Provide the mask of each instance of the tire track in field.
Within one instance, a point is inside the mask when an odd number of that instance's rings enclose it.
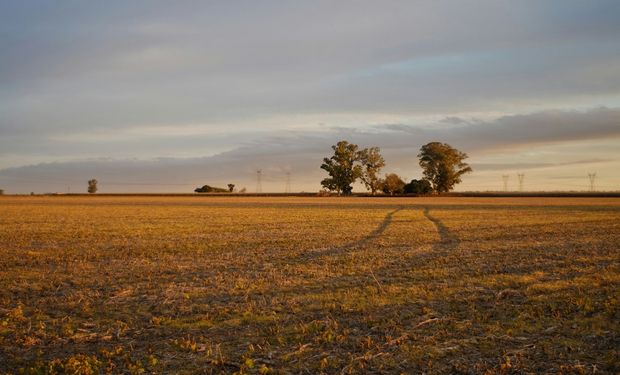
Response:
[[[449,230],[441,220],[431,215],[428,207],[425,207],[423,212],[425,217],[432,222],[435,226],[440,236],[440,241],[434,245],[435,250],[441,248],[441,249],[454,250],[460,244],[460,240],[456,234]]]
[[[382,235],[384,231],[388,228],[392,221],[394,214],[404,209],[404,207],[400,207],[395,210],[388,213],[383,220],[374,230],[364,237],[359,240],[345,244],[341,246],[329,247],[321,250],[308,252],[303,257],[304,260],[309,260],[319,258],[319,257],[335,255],[346,252],[350,250],[363,247],[375,239]]]

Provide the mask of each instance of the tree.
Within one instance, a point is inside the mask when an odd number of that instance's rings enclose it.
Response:
[[[210,185],[204,185],[204,186],[196,188],[194,191],[197,193],[227,193],[230,191],[227,189],[221,188],[209,186]]]
[[[418,157],[420,166],[422,167],[425,178],[430,181],[435,192],[439,193],[447,192],[453,189],[454,185],[461,182],[461,176],[467,173],[472,172],[472,168],[463,161],[469,156],[462,152],[445,143],[435,142],[431,142],[421,147]]]
[[[384,193],[392,195],[397,194],[401,194],[404,192],[405,182],[396,174],[392,173],[386,175],[384,180],[382,184]]]
[[[320,168],[325,170],[329,173],[329,177],[321,181],[322,186],[331,191],[336,191],[340,194],[346,195],[351,194],[352,190],[351,184],[355,182],[360,176],[363,168],[355,163],[359,160],[358,146],[343,140],[332,146],[334,155],[329,158],[324,158],[323,163]]]
[[[0,195],[3,195],[4,194],[4,190],[2,189],[0,189]]]
[[[88,181],[88,190],[87,188],[88,193],[93,194],[97,192],[98,188],[97,186],[98,182],[96,179],[92,179]]]
[[[379,147],[372,147],[370,148],[366,148],[358,152],[358,158],[362,167],[360,178],[368,190],[370,190],[372,195],[375,195],[376,191],[380,190],[381,186],[381,179],[379,175],[380,170],[385,166],[385,159],[381,156]]]
[[[227,187],[228,185],[229,192],[231,192],[232,193],[234,189],[235,185],[236,184],[228,184]]]
[[[404,194],[410,194],[423,195],[432,193],[433,189],[431,184],[428,180],[424,179],[417,180],[413,179],[410,183],[406,184],[404,188]]]

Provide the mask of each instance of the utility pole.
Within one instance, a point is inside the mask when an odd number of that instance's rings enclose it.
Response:
[[[524,175],[523,173],[519,173],[521,174],[517,174],[518,178],[519,186],[519,191],[521,192],[523,191],[523,187]]]
[[[262,170],[260,169],[259,168],[256,172],[257,176],[256,191],[256,193],[262,193]]]
[[[508,183],[509,175],[502,175],[503,185],[503,191],[506,192],[508,191]]]
[[[590,192],[594,192],[595,190],[595,186],[596,172],[592,173],[588,173],[588,176],[590,184]]]
[[[288,172],[285,172],[286,177],[285,188],[285,193],[290,193],[291,191],[291,175],[290,171],[286,171]]]

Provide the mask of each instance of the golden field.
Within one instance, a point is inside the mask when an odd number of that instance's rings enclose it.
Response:
[[[172,197],[4,197],[0,197],[0,373],[262,373],[616,373],[620,371],[620,198],[418,198]]]

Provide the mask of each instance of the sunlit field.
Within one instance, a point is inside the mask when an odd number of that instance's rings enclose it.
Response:
[[[421,198],[115,197],[14,197],[0,197],[0,373],[376,373],[615,373],[620,371],[620,198]]]

